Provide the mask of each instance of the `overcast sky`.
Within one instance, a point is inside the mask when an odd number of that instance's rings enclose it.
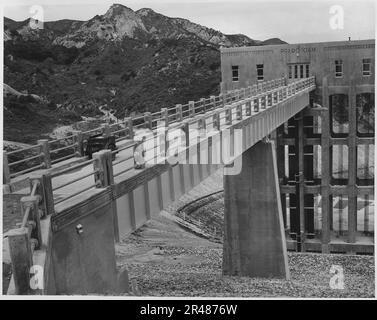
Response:
[[[104,14],[112,3],[119,3],[136,10],[145,7],[151,8],[157,12],[168,16],[186,18],[196,23],[219,30],[224,33],[243,33],[254,39],[262,40],[274,37],[278,37],[290,43],[342,40],[347,40],[349,36],[354,40],[375,38],[375,6],[373,0],[357,1],[350,0],[346,1],[328,1],[324,0],[306,1],[270,1],[240,0],[236,1],[196,0],[149,0],[133,1],[81,0],[76,1],[68,0],[5,0],[4,15],[9,18],[16,20],[23,20],[31,16],[29,12],[31,5],[40,4],[43,8],[45,21],[64,19],[88,20],[97,14]],[[329,11],[332,5],[341,5],[344,10],[344,29],[332,30],[329,22],[331,15]]]

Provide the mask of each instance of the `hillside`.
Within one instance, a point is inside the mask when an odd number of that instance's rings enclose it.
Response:
[[[33,94],[42,98],[41,102],[9,95],[4,100],[5,139],[26,142],[35,141],[39,135],[49,133],[55,126],[75,121],[82,116],[97,116],[99,106],[114,110],[117,117],[122,118],[133,113],[152,111],[219,93],[219,84],[221,80],[219,46],[231,46],[260,45],[264,42],[251,39],[245,35],[227,35],[217,31],[180,18],[170,18],[146,8],[134,11],[122,5],[115,4],[103,15],[98,15],[87,21],[62,20],[44,23],[43,29],[33,28],[35,24],[30,19],[19,22],[4,18],[4,82],[17,91],[28,95]],[[29,122],[29,113],[44,120]],[[269,39],[266,44],[281,43],[281,39]]]

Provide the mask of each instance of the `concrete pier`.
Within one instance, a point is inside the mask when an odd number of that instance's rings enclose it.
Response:
[[[273,277],[289,279],[289,274],[282,211],[281,205],[274,143],[260,141],[242,154],[242,169],[239,175],[224,175],[224,182],[225,213],[224,230],[223,275],[232,275],[256,277]]]

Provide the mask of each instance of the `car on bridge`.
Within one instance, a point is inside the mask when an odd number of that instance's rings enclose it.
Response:
[[[117,150],[116,142],[115,137],[114,135],[105,136],[102,134],[98,134],[88,138],[86,147],[85,151],[85,155],[87,155],[89,159],[92,159],[92,154],[101,150],[108,149],[112,151]],[[114,161],[116,154],[117,153],[113,153],[112,158]]]

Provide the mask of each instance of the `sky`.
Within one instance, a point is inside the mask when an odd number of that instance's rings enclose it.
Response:
[[[87,20],[98,14],[104,14],[112,3],[120,3],[134,10],[146,7],[151,8],[155,11],[168,16],[185,18],[200,24],[220,31],[227,34],[242,33],[253,39],[262,40],[277,37],[290,43],[348,40],[348,36],[354,40],[375,38],[375,6],[373,0],[345,0],[341,1],[315,0],[288,1],[268,0],[237,0],[233,1],[217,0],[117,0],[80,0],[76,1],[68,0],[3,0],[4,4],[3,12],[4,16],[16,20],[24,20],[33,15],[29,11],[34,4],[40,5],[43,9],[44,21],[49,21],[63,19]],[[333,29],[330,25],[331,14],[329,9],[335,5],[340,5],[344,13],[344,21],[343,28]]]

